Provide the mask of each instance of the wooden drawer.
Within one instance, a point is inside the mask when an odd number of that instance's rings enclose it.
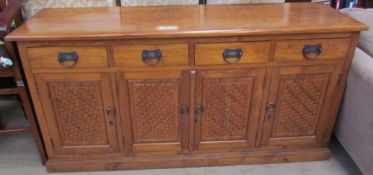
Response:
[[[27,49],[27,51],[30,62],[32,68],[98,68],[107,67],[108,63],[107,52],[106,47],[33,47]],[[74,51],[77,57],[78,58],[74,59]]]
[[[262,41],[258,42],[251,42],[229,43],[222,43],[196,44],[195,49],[195,65],[204,65],[225,64],[234,64],[257,63],[264,63],[269,61],[270,56],[270,52],[271,42],[269,41]],[[235,55],[237,52],[241,52],[240,58]],[[228,57],[224,58],[224,53],[227,53]],[[231,52],[231,54],[228,53]]]
[[[316,39],[284,40],[278,41],[276,45],[275,58],[276,61],[294,61],[317,60],[329,60],[344,59],[348,52],[351,40],[350,38],[341,38],[337,39]],[[308,53],[304,53],[305,49],[306,51],[308,46]],[[320,46],[320,48],[317,47]]]
[[[189,49],[188,44],[152,44],[150,45],[130,45],[114,46],[113,48],[114,54],[114,58],[115,66],[141,66],[164,65],[187,65],[188,63]],[[145,53],[145,58],[143,57]]]

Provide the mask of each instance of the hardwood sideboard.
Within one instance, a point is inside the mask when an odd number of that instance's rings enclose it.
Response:
[[[67,171],[85,171],[245,164],[254,163],[270,163],[321,160],[329,158],[330,153],[327,147],[329,142],[360,31],[367,30],[366,26],[324,5],[304,3],[283,4],[140,7],[69,9],[48,9],[41,12],[7,37],[8,42],[16,40],[48,155],[47,167],[50,172]]]

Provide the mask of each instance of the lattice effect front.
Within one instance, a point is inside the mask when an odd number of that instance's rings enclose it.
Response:
[[[201,141],[207,141],[232,140],[241,140],[246,138],[249,114],[249,110],[252,96],[252,87],[254,82],[252,78],[231,78],[227,79],[205,79],[203,82],[203,104],[205,111],[202,117],[202,128]]]
[[[134,138],[134,143],[146,143],[175,142],[179,141],[179,121],[178,106],[179,80],[175,79],[167,79],[163,80],[129,80],[130,98],[131,118],[133,126]]]
[[[48,83],[49,89],[51,93],[52,100],[58,123],[64,146],[91,145],[104,145],[108,144],[107,131],[105,117],[103,113],[103,109],[99,82],[95,82],[58,82]]]
[[[301,136],[314,135],[318,123],[323,100],[327,87],[329,80],[329,75],[301,75],[303,76],[289,77],[282,77],[281,79],[278,100],[278,109],[276,113],[275,122],[275,127],[273,131],[273,137],[282,137]]]

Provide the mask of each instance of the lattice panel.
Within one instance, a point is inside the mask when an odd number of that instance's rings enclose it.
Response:
[[[178,105],[179,81],[175,79],[169,79],[165,80],[129,80],[130,94],[131,118],[133,127],[134,143],[150,143],[173,142],[179,141],[179,120]]]
[[[249,78],[228,78],[226,79],[205,79],[203,82],[203,104],[205,111],[202,117],[202,124],[201,140],[204,141],[237,140],[246,139],[248,122],[250,101],[252,97],[252,93],[253,79]]]
[[[322,105],[323,99],[326,92],[327,84],[329,80],[328,75],[305,75],[301,77],[282,77],[281,79],[278,100],[278,107],[275,119],[275,124],[273,132],[273,137],[280,137],[303,136],[314,135],[319,118],[320,112]]]
[[[63,146],[90,145],[106,145],[108,142],[105,117],[103,113],[102,100],[99,82],[55,82],[53,83],[48,83],[49,91],[50,89],[53,104],[58,122],[59,127],[62,138]]]

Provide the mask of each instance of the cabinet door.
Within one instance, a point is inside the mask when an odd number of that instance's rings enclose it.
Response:
[[[335,92],[337,83],[339,78],[340,67],[335,65],[328,65],[324,66],[312,66],[292,67],[274,68],[272,74],[269,96],[265,118],[262,141],[262,145],[269,146],[279,146],[283,147],[306,146],[312,147],[320,144],[324,134],[330,126],[328,125],[330,119],[333,118],[330,114],[330,109],[331,103],[340,103],[337,101],[333,101],[333,92]]]
[[[51,137],[51,143],[54,148],[54,152],[58,155],[70,154],[76,156],[93,153],[96,154],[107,153],[117,151],[118,145],[116,132],[115,111],[113,107],[113,102],[110,82],[110,78],[108,74],[94,73],[77,73],[73,74],[67,73],[65,74],[42,74],[36,75],[37,86],[49,132]]]
[[[241,148],[246,149],[254,146],[257,132],[258,121],[260,113],[260,109],[262,100],[264,79],[266,73],[265,69],[232,69],[228,70],[205,70],[197,72],[196,95],[195,130],[195,149],[202,151],[230,150],[233,148]]]
[[[188,102],[189,93],[186,89],[188,80],[181,71],[164,71],[160,72],[127,72],[120,75],[121,90],[120,103],[123,117],[123,124],[125,128],[124,132],[126,143],[130,153],[136,155],[163,154],[176,154],[180,152],[185,148],[187,136]],[[183,106],[184,110],[180,111]]]

